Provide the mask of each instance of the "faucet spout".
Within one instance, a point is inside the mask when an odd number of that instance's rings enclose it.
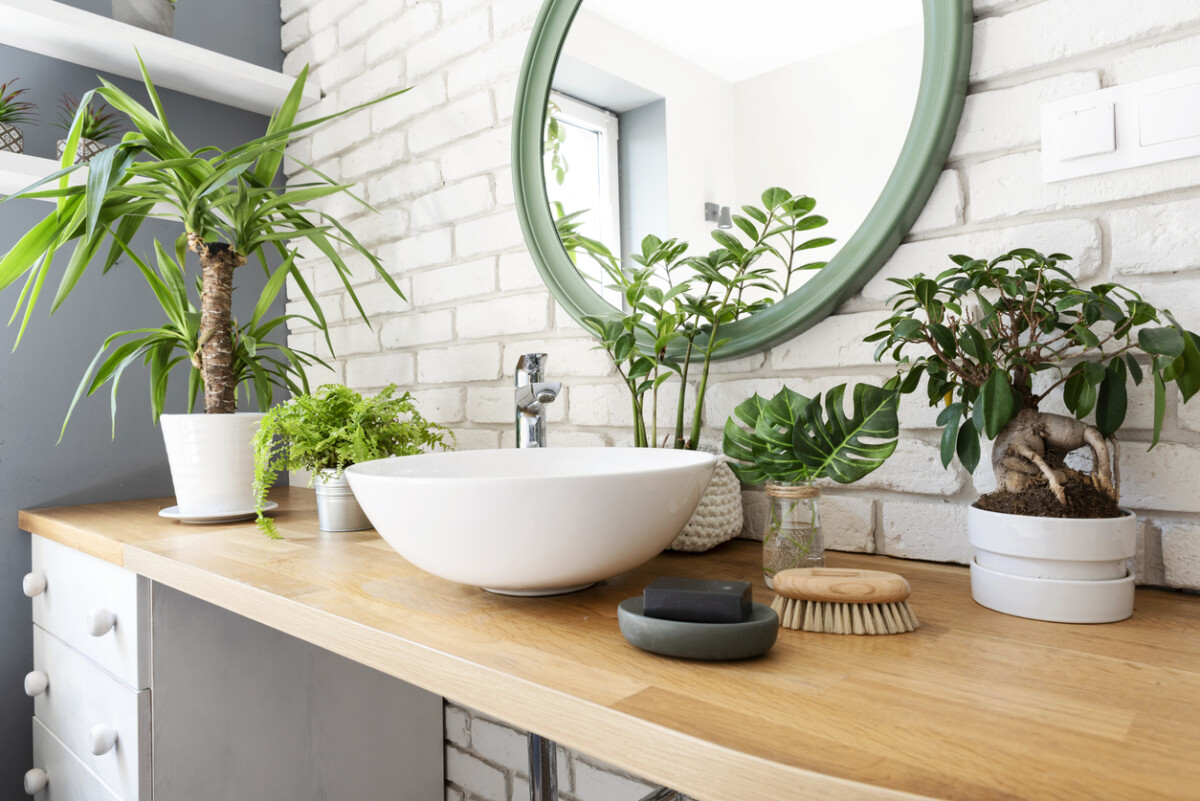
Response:
[[[548,355],[543,353],[521,355],[515,373],[515,395],[517,448],[546,447],[545,407],[556,400],[562,389],[561,383],[544,381],[544,370]]]

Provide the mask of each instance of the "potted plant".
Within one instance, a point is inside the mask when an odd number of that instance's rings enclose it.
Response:
[[[743,205],[745,216],[733,215],[733,222],[747,238],[746,244],[730,231],[718,229],[711,233],[720,247],[701,256],[688,256],[688,243],[649,235],[643,241],[633,269],[625,269],[603,246],[578,235],[578,213],[559,216],[559,229],[566,243],[593,258],[625,300],[626,311],[583,318],[608,351],[629,394],[633,413],[635,447],[647,447],[659,444],[658,409],[660,387],[675,376],[679,382],[674,429],[662,442],[676,448],[696,449],[699,445],[704,404],[713,357],[726,342],[720,338],[721,326],[765,308],[791,289],[799,272],[823,268],[825,261],[803,262],[803,252],[834,243],[830,237],[809,238],[803,233],[826,225],[826,218],[812,213],[817,201],[775,186],[761,194],[762,206]],[[703,519],[713,505],[740,508],[740,487],[727,467],[720,464],[713,483],[722,493],[704,499],[695,514]],[[702,537],[701,547],[689,547],[687,533],[671,547],[686,550],[701,550],[737,535],[741,525],[739,513],[736,527],[730,526],[722,540],[714,536]],[[690,420],[685,411],[690,389],[695,393]]]
[[[300,246],[326,258],[362,314],[343,254],[359,254],[399,298],[400,290],[379,261],[335,217],[306,208],[307,202],[350,190],[319,175],[315,181],[278,188],[274,184],[286,145],[300,132],[342,114],[294,124],[308,70],[303,70],[263,136],[227,151],[212,146],[193,151],[173,132],[143,65],[143,76],[153,109],[148,109],[108,82],[80,99],[83,108],[97,95],[127,117],[133,130],[91,160],[87,184],[70,186],[71,164],[12,197],[54,198],[56,207],[0,258],[0,291],[22,278],[26,281],[14,315],[25,329],[53,266],[64,264],[50,310],[60,307],[90,263],[111,269],[121,254],[133,256],[132,239],[148,217],[179,220],[183,229],[171,246],[155,245],[160,274],[133,259],[155,291],[169,324],[116,344],[127,332],[119,332],[105,340],[95,358],[87,394],[111,381],[114,389],[122,369],[138,360],[149,364],[155,413],[160,413],[168,376],[177,365],[189,371],[190,398],[203,394],[205,415],[161,415],[180,515],[195,517],[254,512],[252,433],[262,414],[236,414],[238,385],[254,393],[260,412],[270,407],[273,387],[303,390],[303,357],[281,345],[266,347],[259,338],[278,331],[287,316],[268,319],[269,308],[287,279],[293,280],[312,308],[310,323],[323,333],[332,351],[324,313],[302,273]],[[237,325],[231,312],[235,270],[253,260],[269,277],[249,324]],[[197,255],[201,272],[199,310],[188,305],[182,275],[188,250]],[[68,138],[64,162],[73,154],[85,122],[77,113]],[[54,257],[73,246],[69,260]]]
[[[24,135],[17,125],[34,122],[36,105],[19,97],[29,90],[12,88],[17,79],[0,84],[0,151],[24,153]]]
[[[899,287],[890,316],[868,340],[879,342],[876,358],[888,352],[907,372],[902,389],[913,392],[924,376],[930,404],[944,406],[936,422],[942,427],[941,458],[945,466],[956,457],[972,473],[981,459],[980,437],[994,440],[991,460],[998,488],[968,508],[968,535],[977,553],[971,566],[973,597],[984,606],[1014,615],[1064,622],[1110,622],[1132,614],[1133,580],[1125,561],[1134,555],[1137,519],[1119,506],[1119,449],[1115,434],[1125,420],[1129,383],[1152,382],[1154,415],[1151,449],[1157,443],[1164,417],[1166,384],[1174,381],[1186,403],[1200,388],[1200,351],[1197,336],[1129,288],[1110,282],[1083,289],[1061,265],[1071,257],[1020,248],[990,260],[951,256],[955,265],[933,278],[892,279]],[[1061,387],[1063,402],[1073,417],[1045,412],[1040,407]],[[1067,455],[1084,448],[1091,463],[1082,466]],[[1094,413],[1094,425],[1083,420]]]
[[[267,493],[280,471],[309,471],[309,486],[315,485],[320,529],[324,531],[353,531],[367,528],[371,525],[357,503],[343,474],[346,466],[375,459],[416,454],[434,448],[448,449],[447,438],[454,439],[451,431],[420,416],[410,392],[394,397],[398,388],[391,384],[374,397],[366,398],[344,385],[324,385],[311,395],[299,395],[267,412],[254,438],[256,507],[259,527],[273,539],[279,536],[273,521],[262,515]]]
[[[176,0],[112,0],[112,15],[115,20],[166,36],[171,36],[173,31],[173,18]]]
[[[898,419],[899,381],[894,379],[883,388],[857,383],[851,391],[853,411],[849,417],[844,413],[845,383],[811,399],[785,387],[768,401],[756,394],[737,406],[724,427],[723,448],[731,469],[743,484],[763,485],[772,507],[763,538],[764,551],[763,566],[765,583],[771,588],[774,574],[782,569],[823,566],[824,544],[818,509],[819,490],[813,484],[821,478],[844,484],[855,482],[877,469],[895,450],[899,433]]]
[[[59,104],[60,112],[56,125],[68,136],[77,118],[81,123],[74,164],[86,162],[108,146],[104,143],[120,130],[116,112],[103,103],[97,108],[93,108],[91,103],[81,106],[76,98],[69,93],[64,92]],[[67,139],[58,139],[56,145],[56,157],[61,159],[65,151]]]

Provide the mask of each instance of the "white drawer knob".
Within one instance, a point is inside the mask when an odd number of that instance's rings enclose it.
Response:
[[[24,680],[24,685],[25,693],[30,697],[35,697],[45,692],[48,686],[48,676],[42,671],[35,670],[28,673]]]
[[[26,772],[24,776],[24,789],[27,794],[31,796],[35,795],[46,787],[48,782],[48,776],[46,772],[40,769],[35,768]]]
[[[41,572],[30,572],[24,576],[22,584],[23,591],[26,596],[30,598],[36,597],[44,592],[46,588],[46,578]]]
[[[114,728],[108,725],[103,724],[99,724],[92,727],[89,733],[89,746],[93,755],[102,755],[112,750],[118,742],[118,735]]]
[[[90,635],[96,637],[100,637],[106,634],[113,629],[117,622],[115,614],[110,610],[100,607],[90,609],[87,615],[87,630]]]

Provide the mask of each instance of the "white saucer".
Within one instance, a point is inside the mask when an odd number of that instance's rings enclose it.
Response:
[[[233,522],[251,519],[257,517],[257,511],[253,509],[246,511],[235,511],[203,515],[185,515],[180,512],[178,506],[171,506],[159,511],[159,516],[189,524],[209,524]],[[268,512],[278,508],[278,502],[268,501],[264,505],[263,511]]]

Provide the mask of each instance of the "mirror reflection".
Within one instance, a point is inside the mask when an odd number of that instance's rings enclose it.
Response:
[[[856,231],[878,197],[898,157],[912,117],[920,81],[923,37],[921,0],[870,0],[824,7],[787,0],[749,0],[735,4],[710,0],[585,0],[573,21],[554,75],[543,145],[548,199],[567,252],[600,295],[618,308],[628,307],[613,267],[628,275],[647,259],[646,240],[689,242],[687,256],[700,257],[727,247],[729,235],[748,248],[780,224],[768,201],[789,198],[780,208],[792,228],[768,240],[752,268],[758,276],[739,285],[737,295],[745,300],[739,317],[802,285]],[[662,259],[654,279],[661,287],[673,284]],[[763,195],[773,187],[787,192]]]

